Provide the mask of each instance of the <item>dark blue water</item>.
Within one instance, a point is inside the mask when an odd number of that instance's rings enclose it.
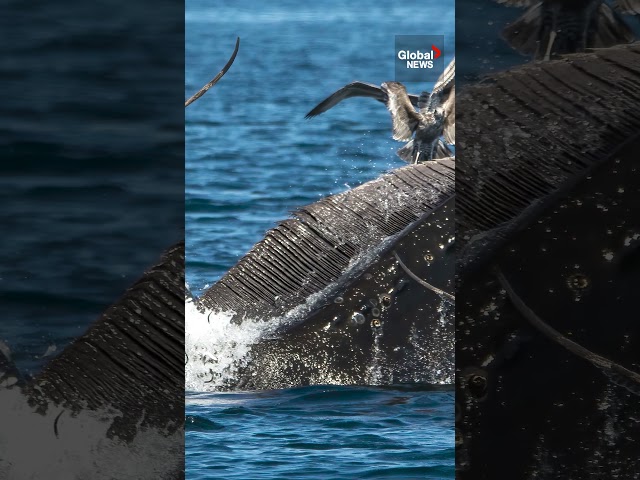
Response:
[[[183,137],[182,94],[183,71],[182,50],[183,39],[182,8],[164,1],[155,2],[152,14],[144,3],[108,1],[87,7],[83,2],[71,0],[63,3],[29,0],[3,2],[0,27],[9,40],[0,44],[0,75],[4,81],[0,97],[0,156],[2,160],[0,180],[0,296],[1,314],[0,339],[9,344],[17,364],[26,373],[33,373],[79,335],[149,267],[158,261],[163,250],[183,237]]]
[[[187,401],[186,434],[187,478],[196,480],[213,479],[239,480],[258,479],[282,480],[295,479],[349,480],[360,479],[454,479],[453,393],[423,390],[364,387],[322,387],[318,386],[256,393],[190,394]]]
[[[261,4],[248,0],[228,3],[188,0],[186,15],[186,99],[218,72],[230,56],[237,36],[241,37],[240,51],[224,79],[186,111],[186,221],[187,281],[196,295],[230,269],[267,231],[296,208],[367,181],[404,164],[394,153],[402,144],[391,140],[389,115],[383,105],[370,99],[350,99],[318,118],[305,121],[304,114],[332,92],[355,79],[376,84],[394,79],[394,37],[398,34],[445,34],[445,63],[453,58],[454,20],[453,2],[374,2],[333,0],[316,4],[283,0]],[[454,478],[453,394],[421,390],[334,386],[251,393],[187,393],[187,479],[253,479]],[[408,91],[419,92],[432,85],[408,84]]]

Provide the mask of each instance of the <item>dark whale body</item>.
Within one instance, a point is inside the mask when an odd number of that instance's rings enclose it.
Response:
[[[160,478],[178,480],[184,477],[184,243],[180,242],[166,251],[157,265],[153,266],[92,324],[90,328],[48,363],[34,379],[22,379],[10,360],[7,349],[0,349],[0,392],[4,413],[3,424],[12,437],[23,428],[30,428],[40,435],[30,441],[35,447],[58,453],[53,464],[34,462],[38,475],[44,474],[42,468],[48,467],[47,474],[60,478],[62,468],[66,479],[85,478],[89,470],[92,478]],[[0,474],[10,479],[30,475],[30,463],[16,456],[15,449],[7,449],[0,465]],[[114,452],[118,452],[118,462],[113,462]]]
[[[252,319],[275,321],[296,308],[304,309],[299,316],[283,323],[270,338],[253,346],[249,365],[242,368],[237,378],[227,380],[227,388],[275,388],[322,383],[364,384],[371,383],[453,383],[453,309],[449,301],[421,286],[400,267],[394,254],[416,275],[446,291],[452,291],[454,267],[452,254],[454,202],[454,160],[445,159],[423,165],[407,166],[345,193],[326,198],[296,212],[295,217],[278,225],[220,280],[206,291],[198,301],[201,307],[215,311],[233,311],[236,322]]]
[[[4,431],[13,433],[31,428],[35,437],[28,450],[39,449],[45,454],[39,471],[28,471],[38,463],[17,455],[14,448],[0,459],[0,476],[10,478],[45,475],[68,478],[120,478],[184,480],[184,395],[185,377],[184,362],[185,308],[184,241],[165,250],[158,264],[153,266],[95,321],[87,331],[72,342],[33,379],[24,379],[11,360],[9,348],[0,341],[0,393],[4,412],[10,412],[3,420]],[[233,63],[239,48],[239,37],[233,53],[221,72],[185,103],[185,107],[202,96],[221,79]]]
[[[637,452],[640,384],[640,326],[635,320],[637,288],[640,283],[640,169],[637,164],[640,139],[640,43],[567,56],[561,60],[530,65],[493,76],[489,84],[473,86],[460,93],[457,122],[460,139],[456,177],[457,210],[456,405],[457,479],[517,478],[596,478],[606,471],[625,479],[640,476]],[[485,128],[475,129],[480,120]],[[497,132],[490,139],[485,132]]]

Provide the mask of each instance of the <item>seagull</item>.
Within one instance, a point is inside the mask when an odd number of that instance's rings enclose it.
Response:
[[[419,113],[412,109],[405,109],[409,119],[414,119],[403,125],[410,127],[416,119],[418,124],[411,130],[416,133],[414,138],[409,137],[407,145],[398,150],[398,156],[409,163],[416,163],[434,158],[434,149],[441,144],[439,139],[442,134],[448,144],[455,145],[455,59],[453,59],[439,78],[431,92],[422,92],[418,101]],[[391,112],[394,125],[394,139],[403,141],[407,141],[395,136],[397,120],[403,118],[395,116],[390,106],[395,102],[390,94],[388,107]],[[447,147],[444,151],[440,151],[438,156],[448,156],[452,154]],[[405,101],[404,106],[408,107]]]
[[[345,99],[353,97],[369,97],[385,103],[391,115],[393,139],[408,143],[397,151],[398,156],[409,163],[416,163],[433,159],[435,153],[437,157],[451,155],[451,150],[439,139],[442,135],[449,144],[455,145],[455,59],[453,59],[439,78],[431,92],[424,92],[419,96],[407,93],[405,86],[399,82],[385,82],[378,86],[363,82],[353,82],[341,88],[320,103],[305,116],[311,118],[325,112]]]
[[[206,84],[197,92],[185,101],[185,108],[195,101],[201,97],[212,87],[220,80],[229,69],[233,63],[237,55],[240,43],[240,38],[238,37],[236,41],[235,47],[233,52],[230,58],[223,68],[211,81]]]
[[[514,49],[524,54],[533,55],[535,60],[550,60],[552,56],[583,51],[588,48],[608,47],[619,44],[632,42],[635,37],[632,31],[620,18],[620,13],[632,15],[640,14],[640,0],[618,0],[613,3],[613,9],[603,0],[496,0],[497,2],[508,6],[529,8],[522,16],[503,30],[503,37]]]
[[[398,141],[409,142],[397,152],[398,156],[409,163],[417,163],[423,159],[432,160],[436,145],[444,129],[444,113],[439,103],[432,107],[422,94],[419,103],[420,112],[416,112],[408,97],[405,86],[398,82],[384,82],[381,86],[388,98],[387,107],[391,114],[393,139]]]

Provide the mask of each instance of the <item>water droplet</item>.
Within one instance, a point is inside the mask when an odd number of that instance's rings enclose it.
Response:
[[[587,288],[589,285],[589,278],[585,275],[580,273],[576,273],[567,277],[567,284],[571,290],[581,290]]]
[[[365,321],[365,316],[360,312],[354,312],[351,318],[352,323],[359,325],[362,325]]]

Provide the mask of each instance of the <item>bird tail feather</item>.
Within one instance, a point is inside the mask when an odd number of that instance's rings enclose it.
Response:
[[[520,17],[514,22],[503,29],[502,36],[511,47],[524,54],[529,55],[536,54],[538,47],[538,34],[541,26],[542,12],[542,3],[540,2],[531,7]]]

